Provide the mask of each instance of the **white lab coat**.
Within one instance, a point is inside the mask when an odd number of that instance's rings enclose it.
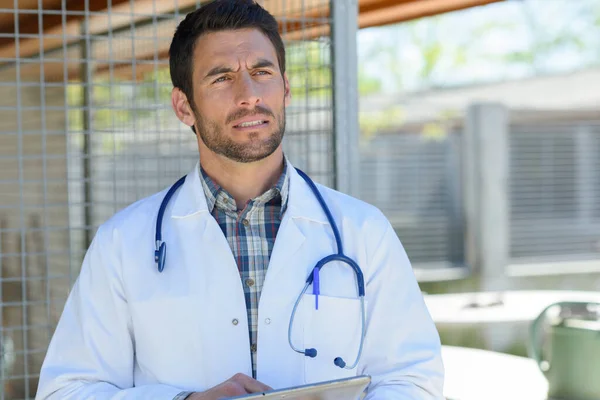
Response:
[[[171,399],[182,390],[204,391],[239,373],[251,374],[251,357],[245,299],[239,272],[231,251],[217,223],[209,212],[196,166],[169,204],[164,217],[163,238],[167,244],[167,262],[163,273],[158,273],[154,259],[156,215],[166,190],[136,203],[121,211],[100,227],[87,253],[80,273],[66,304],[43,365],[36,399]],[[288,325],[293,305],[317,260],[336,251],[332,230],[318,202],[308,186],[290,164],[290,185],[288,205],[276,240],[262,291],[258,314],[257,379],[275,388],[364,374],[373,378],[366,399],[442,399],[443,369],[439,336],[427,310],[404,249],[386,218],[374,207],[323,186],[318,186],[339,227],[346,255],[358,261],[366,278],[367,326],[363,357],[355,370],[343,370],[333,364],[334,358],[341,355],[350,366],[357,354],[360,336],[360,311],[353,271],[336,261],[322,269],[319,310],[315,312],[314,295],[306,294],[297,312],[292,337],[297,348],[317,348],[318,356],[313,359],[294,352],[288,345]]]

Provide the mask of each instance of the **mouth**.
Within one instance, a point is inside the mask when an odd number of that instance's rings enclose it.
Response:
[[[262,119],[256,119],[258,120],[245,121],[240,123],[233,126],[233,128],[240,130],[259,129],[265,127],[269,124],[269,121]]]

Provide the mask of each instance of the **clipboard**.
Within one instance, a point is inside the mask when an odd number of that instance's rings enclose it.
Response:
[[[230,398],[230,400],[325,400],[359,400],[371,381],[371,377],[366,375],[359,376],[303,385],[282,389],[256,393],[240,396]]]

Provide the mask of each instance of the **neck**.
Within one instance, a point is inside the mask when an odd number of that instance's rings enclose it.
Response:
[[[272,155],[260,161],[249,163],[239,163],[228,159],[222,156],[209,152],[205,152],[201,153],[200,158],[202,167],[207,174],[221,187],[234,197],[238,209],[242,209],[246,205],[248,201],[259,196],[276,184],[283,170],[284,161],[282,148],[280,146]]]

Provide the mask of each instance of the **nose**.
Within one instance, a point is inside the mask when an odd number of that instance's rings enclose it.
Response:
[[[237,81],[237,95],[236,104],[240,107],[252,108],[261,103],[262,99],[260,94],[259,89],[256,83],[249,75],[245,75]]]

